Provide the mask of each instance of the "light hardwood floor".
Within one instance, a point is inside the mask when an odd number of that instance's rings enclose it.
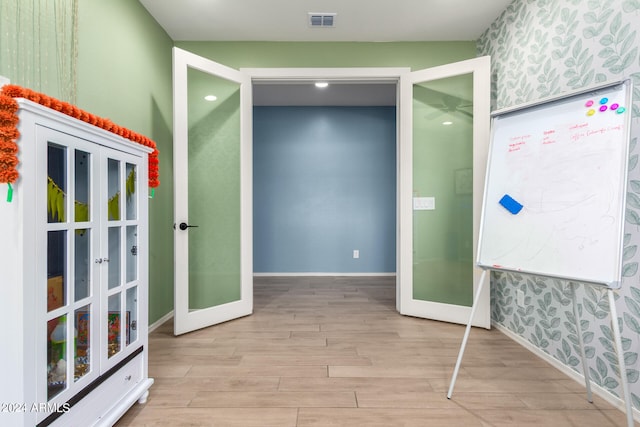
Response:
[[[625,414],[596,396],[593,405],[587,402],[584,386],[572,380],[496,330],[473,329],[452,399],[448,401],[446,394],[464,331],[462,326],[402,316],[396,312],[394,278],[349,277],[293,278],[271,277],[254,280],[254,315],[177,337],[172,336],[172,322],[168,322],[150,335],[149,371],[155,381],[146,405],[135,404],[116,426],[195,426],[282,427],[369,426],[373,427],[500,426],[570,426],[591,427],[626,426]]]

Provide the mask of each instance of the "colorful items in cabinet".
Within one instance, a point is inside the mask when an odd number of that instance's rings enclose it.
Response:
[[[120,351],[120,336],[121,332],[120,317],[120,312],[108,312],[108,331],[107,335],[108,345],[108,356],[110,357],[114,355]]]
[[[89,348],[90,338],[90,316],[88,311],[76,311],[76,328],[77,332],[76,347],[76,357],[82,357],[86,356]]]
[[[107,336],[108,340],[108,356],[111,357],[121,350],[121,325],[120,318],[121,320],[120,312],[116,311],[110,311],[108,314],[108,332]],[[125,339],[126,344],[129,344],[130,336],[130,312],[126,311],[125,328]]]
[[[49,312],[60,307],[64,306],[64,280],[63,276],[56,276],[47,279],[47,311]]]
[[[49,340],[51,345],[51,351],[49,360],[51,364],[57,364],[58,361],[66,359],[66,345],[67,341],[66,320],[66,315],[65,315],[47,322],[49,327],[53,324],[56,324],[49,336]]]

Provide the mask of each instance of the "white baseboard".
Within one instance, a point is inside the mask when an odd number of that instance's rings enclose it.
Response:
[[[166,322],[174,316],[174,312],[173,310],[168,313],[149,326],[149,333],[153,332],[156,329]]]
[[[540,358],[565,374],[570,378],[583,385],[585,384],[585,377],[564,364],[547,353],[541,350],[522,337],[502,325],[492,322],[492,326],[494,327],[505,335],[524,347]],[[626,407],[623,400],[615,396],[605,389],[591,381],[590,383],[592,392],[621,411],[626,412]],[[635,421],[640,421],[640,412],[633,407],[633,417]],[[586,398],[586,386],[585,388],[585,400]]]
[[[340,277],[391,277],[396,276],[396,272],[382,273],[345,273],[337,272],[333,273],[317,272],[307,272],[285,273],[261,273],[258,272],[254,273],[254,277],[333,277],[331,276]]]

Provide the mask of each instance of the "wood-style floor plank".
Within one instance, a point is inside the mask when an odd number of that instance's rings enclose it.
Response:
[[[596,396],[593,404],[587,402],[584,386],[569,378],[496,330],[473,329],[452,400],[446,396],[465,326],[401,316],[395,310],[395,279],[387,277],[267,277],[254,280],[254,315],[176,337],[172,334],[172,322],[167,322],[151,334],[149,340],[149,372],[155,379],[147,404],[133,406],[115,426],[120,427],[211,426],[240,427],[326,427],[330,426],[399,427],[476,427],[539,427],[554,426],[609,427],[626,425],[625,414]]]

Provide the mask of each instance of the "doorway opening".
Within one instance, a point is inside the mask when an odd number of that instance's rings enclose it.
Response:
[[[397,82],[389,81],[376,82],[316,79],[287,81],[253,81],[253,170],[254,276],[396,276],[397,209]],[[316,87],[319,81],[326,83],[323,87]]]

